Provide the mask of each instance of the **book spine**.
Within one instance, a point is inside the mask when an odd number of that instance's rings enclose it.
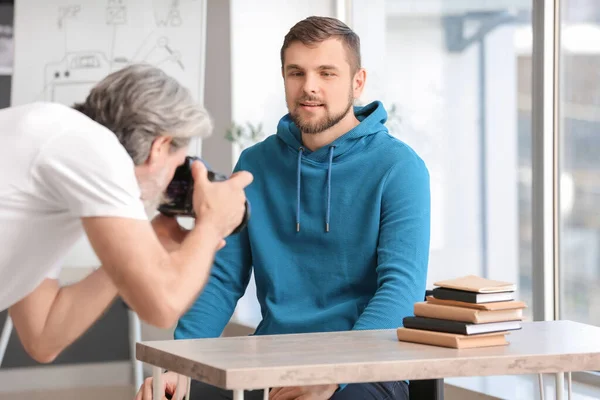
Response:
[[[477,316],[478,310],[455,307],[447,306],[442,306],[424,303],[417,303],[414,307],[414,312],[415,316],[420,317],[451,320],[455,321],[473,323],[477,322]]]
[[[432,293],[435,298],[443,300],[452,300],[470,303],[477,303],[477,297],[476,293],[463,292],[453,291],[449,291],[434,289]]]
[[[439,320],[433,320],[421,319],[421,317],[406,317],[403,321],[404,327],[409,328],[423,330],[452,333],[467,335],[467,329],[463,324],[449,323],[449,321]]]

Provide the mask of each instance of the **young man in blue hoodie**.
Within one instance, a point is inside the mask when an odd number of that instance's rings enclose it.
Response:
[[[380,101],[361,107],[352,107],[363,91],[366,75],[360,64],[359,37],[343,23],[333,18],[311,17],[296,24],[286,36],[281,51],[282,69],[288,113],[280,120],[277,133],[243,152],[235,169],[251,171],[255,180],[245,191],[253,209],[248,229],[229,238],[226,247],[217,253],[209,282],[193,306],[180,320],[175,333],[176,339],[218,337],[232,316],[237,302],[244,293],[253,269],[262,316],[255,335],[396,328],[401,326],[403,317],[413,315],[413,303],[423,300],[426,284],[430,234],[430,198],[429,175],[424,162],[409,146],[390,135],[384,124],[388,115]],[[287,388],[276,388],[270,391],[270,399],[408,399],[407,382],[391,382]],[[231,393],[197,382],[192,382],[191,399],[231,398]],[[262,391],[246,392],[247,398],[262,398]],[[171,387],[173,377],[162,380]]]

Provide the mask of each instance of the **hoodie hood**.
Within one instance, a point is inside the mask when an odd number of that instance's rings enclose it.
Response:
[[[375,101],[365,106],[354,108],[354,114],[360,122],[357,126],[331,143],[314,151],[310,151],[303,146],[301,132],[291,119],[290,114],[286,114],[280,121],[277,128],[277,137],[297,153],[297,184],[296,231],[300,231],[302,180],[302,166],[304,158],[314,163],[327,163],[327,182],[326,199],[325,232],[329,232],[330,228],[332,175],[333,163],[341,158],[365,137],[373,135],[383,131],[387,133],[387,129],[384,125],[387,119],[387,113],[381,102]]]
[[[328,145],[318,149],[312,152],[303,146],[301,132],[291,119],[290,114],[286,114],[279,122],[277,128],[277,137],[297,152],[302,148],[302,156],[317,163],[324,163],[329,161],[330,155],[330,148],[334,147],[334,159],[338,159],[354,146],[358,140],[367,136],[373,135],[381,131],[388,131],[384,124],[387,120],[387,113],[382,103],[378,101],[376,101],[364,106],[353,106],[354,113],[360,124]]]

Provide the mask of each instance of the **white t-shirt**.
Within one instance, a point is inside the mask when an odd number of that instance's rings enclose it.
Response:
[[[142,201],[132,160],[114,133],[68,106],[51,103],[34,103],[0,110],[0,310],[4,310],[28,295],[46,278],[57,278],[60,271],[61,261],[84,233],[81,217],[112,216],[148,220]]]

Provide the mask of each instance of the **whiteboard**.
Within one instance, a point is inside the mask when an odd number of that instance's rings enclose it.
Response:
[[[79,0],[20,0],[15,2],[15,39],[14,72],[12,87],[12,104],[16,105],[41,100],[63,102],[67,104],[82,100],[93,85],[110,73],[132,63],[143,62],[157,66],[189,88],[197,101],[202,101],[204,79],[206,0]]]
[[[11,105],[15,106],[36,101],[58,102],[70,106],[77,102],[83,101],[93,86],[109,74],[133,63],[149,63],[162,69],[190,90],[196,101],[203,103],[204,95],[206,24],[206,0],[16,0],[15,4],[14,23],[14,63],[12,83]],[[98,266],[99,262],[86,238],[82,238],[68,256],[64,266]],[[194,141],[190,147],[190,154],[201,155],[200,141]]]

